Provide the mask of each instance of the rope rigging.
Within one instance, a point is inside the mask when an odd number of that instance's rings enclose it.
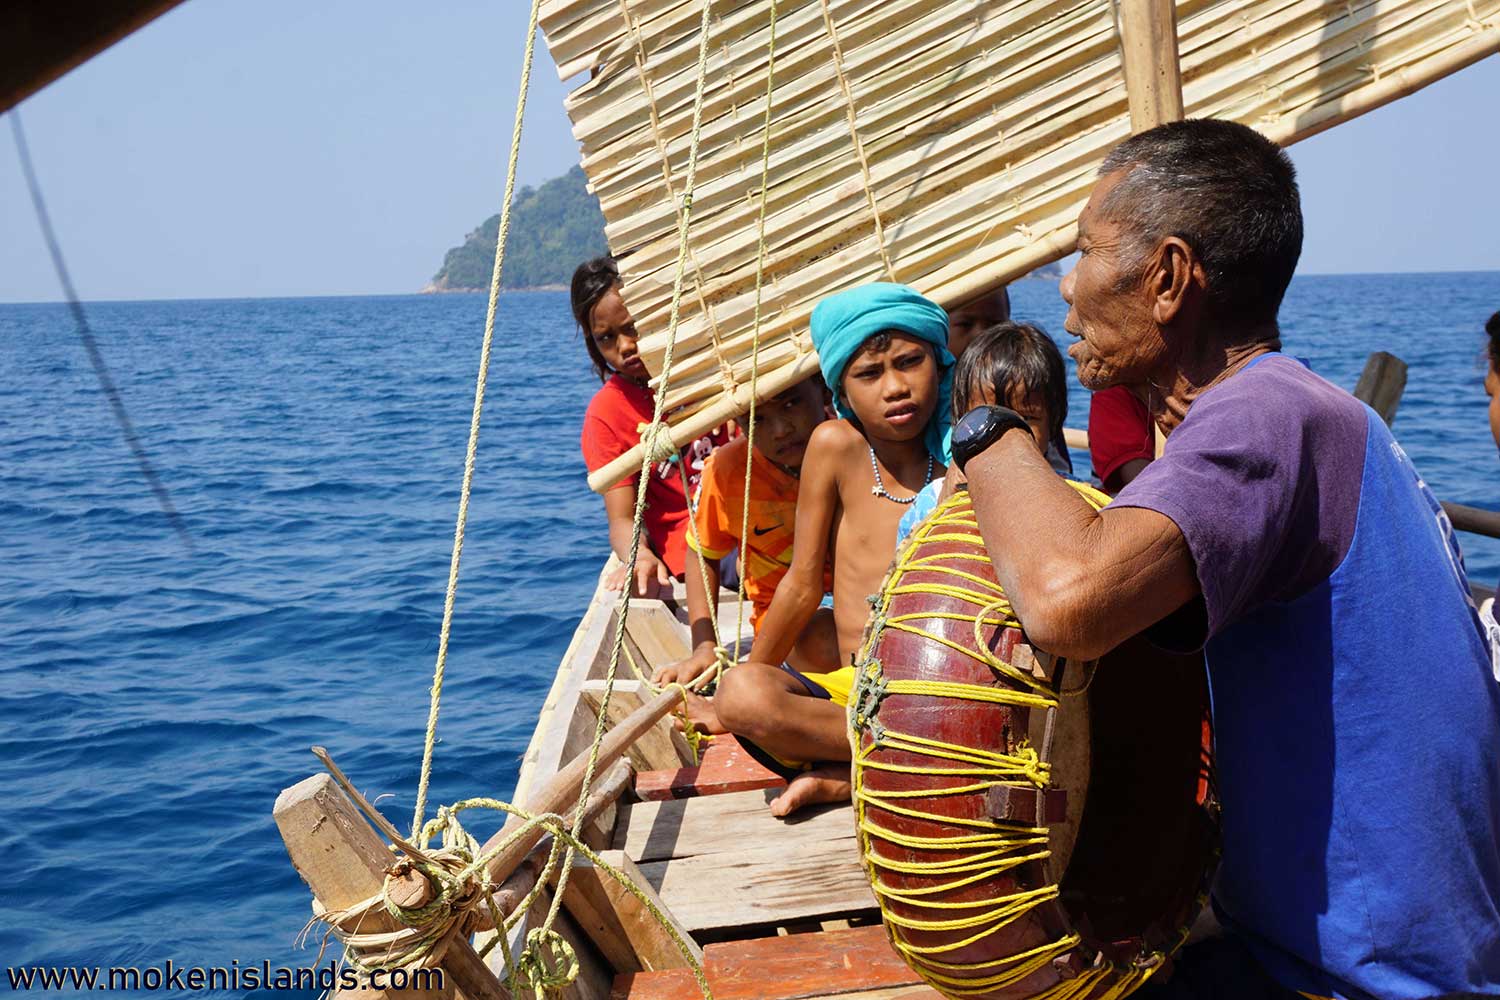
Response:
[[[516,170],[541,0],[531,5],[471,421],[433,679],[410,842],[400,836],[341,776],[330,760],[325,762],[370,818],[407,857],[407,862],[436,888],[435,897],[417,907],[405,907],[392,900],[390,877],[380,894],[340,913],[322,915],[331,933],[345,943],[348,962],[363,970],[437,962],[454,937],[475,930],[482,904],[497,913],[487,863],[540,828],[553,836],[543,869],[527,896],[510,911],[499,930],[507,937],[557,874],[551,904],[541,925],[530,931],[518,956],[504,948],[505,978],[512,991],[524,988],[539,996],[567,985],[578,975],[578,962],[569,944],[554,929],[571,869],[579,852],[633,895],[671,935],[687,961],[705,999],[713,996],[701,967],[666,915],[624,874],[601,859],[580,837],[608,719],[607,709],[622,652],[638,675],[642,673],[625,643],[635,559],[640,545],[649,471],[659,449],[653,444],[645,448],[637,485],[625,586],[621,590],[602,700],[572,820],[557,813],[532,814],[498,798],[472,798],[439,808],[436,817],[424,823],[443,684],[514,192]],[[710,4],[705,1],[701,15],[691,143],[679,217],[678,250],[666,344],[651,423],[641,432],[643,441],[659,443],[664,436],[663,405],[671,375],[689,247],[688,230],[698,158],[709,39]],[[494,849],[484,852],[458,821],[460,813],[472,809],[496,810],[524,821]],[[357,918],[378,906],[403,925],[400,931],[360,934]],[[763,165],[768,160],[771,87],[768,79]],[[773,59],[776,5],[771,3],[771,49]],[[442,835],[442,849],[427,851],[431,838]],[[500,939],[497,935],[480,953],[487,954]],[[700,567],[707,591],[706,566],[700,553]],[[761,191],[762,237],[766,201]],[[687,493],[686,469],[679,465]],[[688,688],[673,684],[685,697]],[[758,359],[758,320],[755,351]]]

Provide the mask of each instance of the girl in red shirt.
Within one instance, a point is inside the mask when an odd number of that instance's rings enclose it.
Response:
[[[592,364],[603,385],[590,402],[583,421],[581,448],[586,467],[592,473],[640,443],[640,427],[651,422],[655,403],[647,369],[638,354],[636,326],[619,294],[620,282],[615,261],[606,255],[586,262],[576,269],[571,286],[571,305]],[[650,472],[641,543],[636,556],[634,591],[638,596],[655,597],[670,593],[672,578],[682,578],[686,565],[685,541],[690,519],[689,494],[683,491],[684,468],[690,493],[695,493],[706,456],[727,437],[721,429],[684,447],[675,459],[657,463]],[[622,563],[628,563],[638,476],[634,474],[611,487],[604,495],[611,550]],[[624,583],[623,573],[605,583],[616,589]]]

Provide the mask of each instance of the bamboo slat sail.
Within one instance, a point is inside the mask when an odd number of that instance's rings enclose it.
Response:
[[[1077,216],[1103,154],[1131,131],[1115,6],[1106,0],[779,0],[774,67],[768,67],[770,0],[711,0],[710,41],[685,287],[667,402],[676,439],[684,441],[747,407],[752,343],[766,73],[774,72],[760,357],[760,395],[778,392],[817,368],[806,327],[814,303],[832,290],[881,278],[906,282],[951,307],[1071,251]],[[1184,0],[1175,6],[1185,114],[1234,119],[1287,145],[1414,91],[1500,49],[1500,0]],[[566,99],[585,172],[606,216],[608,244],[620,259],[624,297],[643,335],[640,349],[649,369],[658,374],[666,341],[694,99],[701,0],[546,0],[540,23],[562,77],[591,73]],[[590,478],[600,490],[639,466],[629,454]]]

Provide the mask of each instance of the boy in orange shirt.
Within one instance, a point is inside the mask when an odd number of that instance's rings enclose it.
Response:
[[[814,376],[756,406],[755,446],[751,458],[748,533],[741,570],[746,598],[752,603],[751,624],[756,630],[792,560],[793,532],[803,456],[814,429],[827,418],[828,395],[820,377]],[[689,553],[685,579],[694,650],[688,658],[657,670],[652,682],[690,684],[716,665],[716,637],[711,615],[720,584],[719,560],[741,551],[741,537],[746,525],[744,514],[747,433],[715,451],[704,468],[694,521],[696,531],[688,534]],[[826,610],[815,615],[798,637],[786,660],[797,669],[814,670],[837,652],[831,612]],[[748,416],[739,419],[742,432],[748,432]],[[695,552],[702,555],[705,572],[700,570]]]

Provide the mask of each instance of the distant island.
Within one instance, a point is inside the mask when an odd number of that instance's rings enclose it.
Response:
[[[578,263],[608,251],[604,235],[605,221],[596,199],[587,189],[583,169],[575,166],[564,175],[545,182],[537,188],[523,187],[515,197],[503,273],[503,287],[509,289],[567,286]],[[423,292],[484,291],[490,287],[500,216],[495,214],[466,236],[463,244],[447,251],[441,268]]]
[[[562,176],[546,181],[537,188],[523,187],[515,198],[503,274],[503,288],[567,288],[576,265],[608,251],[604,233],[605,220],[595,197],[587,190],[585,174],[577,165]],[[440,270],[422,290],[429,293],[487,291],[491,280],[500,217],[496,213],[467,235],[462,244],[447,251]],[[1052,262],[1031,272],[1027,277],[1055,280],[1061,277],[1060,265]]]

